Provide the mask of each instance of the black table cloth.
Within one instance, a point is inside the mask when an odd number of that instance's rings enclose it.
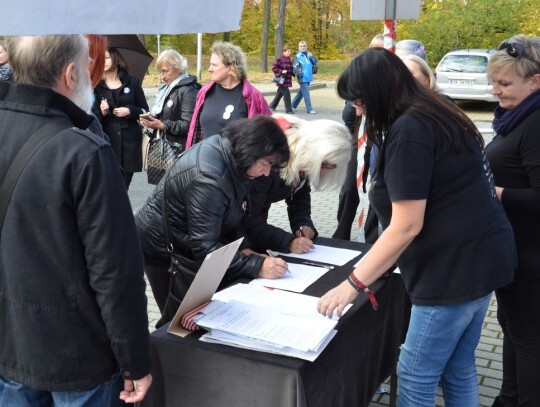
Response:
[[[319,357],[313,362],[272,354],[201,342],[197,339],[205,332],[200,331],[183,338],[167,333],[167,324],[151,334],[153,384],[141,406],[146,407],[305,407],[327,407],[332,406],[355,407],[368,406],[377,388],[395,369],[400,346],[404,339],[410,315],[410,302],[399,273],[376,281],[370,287],[379,302],[379,310],[373,310],[366,294],[360,293],[353,306],[341,319],[337,326],[338,332]],[[305,290],[304,294],[320,296],[346,279],[359,257],[341,267],[335,267]],[[371,246],[359,243],[323,238],[318,238],[316,243],[366,252]],[[300,259],[289,258],[290,263]]]

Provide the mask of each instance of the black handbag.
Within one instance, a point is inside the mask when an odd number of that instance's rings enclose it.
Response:
[[[303,75],[303,67],[301,62],[297,59],[295,59],[295,60],[293,63],[293,75],[297,78],[301,78]]]
[[[317,74],[318,72],[318,65],[316,64],[312,64],[312,72],[313,74]]]
[[[167,323],[173,319],[189,287],[193,281],[201,263],[190,259],[175,252],[171,239],[170,227],[167,204],[167,181],[168,171],[166,171],[161,205],[162,209],[163,231],[167,249],[170,257],[170,263],[168,271],[170,276],[169,283],[169,291],[160,320],[156,323],[156,329]],[[179,154],[178,158],[183,154]]]
[[[159,182],[167,170],[174,162],[178,157],[183,147],[180,143],[170,142],[165,136],[153,138],[149,141],[148,146],[146,161],[148,183],[156,185]]]

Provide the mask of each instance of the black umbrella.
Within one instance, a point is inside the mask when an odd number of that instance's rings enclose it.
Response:
[[[129,68],[129,74],[138,77],[142,81],[153,58],[138,37],[139,36],[132,34],[134,35],[107,35],[108,45],[111,48],[116,48],[125,60]]]

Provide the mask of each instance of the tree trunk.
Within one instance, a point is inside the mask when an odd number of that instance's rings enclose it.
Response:
[[[284,43],[284,39],[285,19],[287,0],[279,0],[278,7],[278,16],[274,34],[274,38],[275,56],[276,58],[282,54],[282,50]]]
[[[224,32],[223,35],[223,41],[226,42],[230,42],[230,32]]]
[[[261,38],[260,68],[261,72],[268,72],[268,43],[270,22],[271,12],[271,0],[264,0],[264,13],[263,26]]]

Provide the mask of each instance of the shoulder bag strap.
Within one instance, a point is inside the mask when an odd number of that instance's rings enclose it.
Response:
[[[174,165],[174,162],[167,170],[163,177],[164,186],[163,187],[163,194],[161,202],[162,210],[162,216],[164,237],[167,247],[168,254],[172,254],[174,248],[172,242],[170,231],[169,222],[167,202],[166,196],[167,188],[167,183],[169,174]],[[184,152],[175,159],[175,163],[184,153]]]
[[[14,189],[22,172],[32,157],[43,144],[60,131],[66,129],[65,125],[61,125],[55,121],[51,121],[41,127],[33,133],[23,145],[11,163],[2,181],[0,188],[0,232],[1,232],[7,209]]]

